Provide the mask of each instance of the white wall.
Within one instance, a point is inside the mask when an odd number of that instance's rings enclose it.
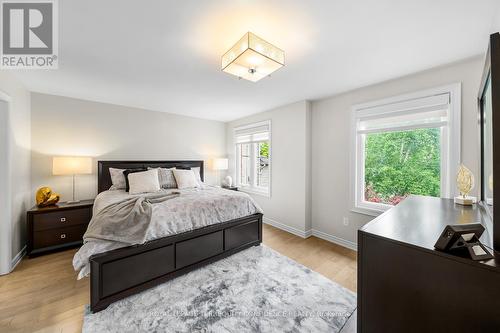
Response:
[[[33,93],[31,97],[32,101],[32,180],[33,194],[40,186],[48,186],[62,195],[62,202],[71,198],[71,178],[64,176],[52,176],[52,157],[70,155],[90,156],[94,158],[94,168],[96,168],[97,160],[179,160],[201,159],[207,162],[205,167],[207,183],[214,182],[214,176],[210,168],[210,160],[215,157],[223,157],[225,153],[225,124],[221,122],[198,119],[171,114],[57,96]],[[94,169],[94,175],[77,176],[77,199],[95,198],[97,191],[97,177]]]
[[[307,194],[310,190],[310,161],[308,157],[310,132],[310,102],[303,101],[227,123],[227,149],[230,168],[229,173],[235,179],[235,161],[234,128],[243,125],[266,120],[271,120],[272,124],[271,143],[271,198],[259,195],[252,195],[263,209],[265,213],[264,217],[266,222],[277,225],[291,232],[304,236],[310,228],[310,207]]]
[[[458,82],[462,82],[462,161],[479,178],[478,128],[477,119],[477,97],[484,60],[480,57],[458,63],[360,89],[340,95],[312,102],[312,211],[313,229],[352,242],[356,242],[358,229],[373,218],[350,211],[351,204],[349,196],[350,186],[350,171],[349,160],[351,108],[353,105]],[[344,216],[349,219],[349,225],[344,227],[343,220]]]
[[[0,212],[1,235],[0,258],[0,274],[7,273],[21,256],[26,240],[26,211],[30,206],[30,192],[31,188],[30,181],[30,142],[30,94],[9,72],[0,71],[0,91],[9,96],[10,100],[8,115],[2,114],[1,118],[0,129],[2,133],[2,139],[6,138],[8,142],[3,142],[3,152],[8,156],[0,156],[0,171],[7,171],[8,182],[1,189],[7,193],[3,206],[8,208]]]
[[[496,32],[500,32],[500,3],[499,3],[496,17],[492,23],[492,27],[490,32],[492,33]]]

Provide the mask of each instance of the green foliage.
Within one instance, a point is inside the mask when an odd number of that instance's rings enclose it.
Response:
[[[264,142],[260,144],[260,156],[263,157],[269,157],[269,144],[268,142]]]
[[[407,131],[367,134],[365,144],[365,180],[367,188],[366,199],[370,201],[396,204],[401,200],[396,198],[403,198],[409,194],[415,194],[440,197],[440,129],[436,128],[430,129],[420,129]]]

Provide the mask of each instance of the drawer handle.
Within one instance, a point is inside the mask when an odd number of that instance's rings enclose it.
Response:
[[[64,217],[59,220],[62,222],[66,222],[66,218]]]
[[[65,239],[66,238],[66,234],[61,234],[60,237],[61,239]]]

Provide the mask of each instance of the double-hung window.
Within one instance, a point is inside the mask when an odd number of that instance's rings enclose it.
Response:
[[[271,174],[271,121],[265,121],[244,126],[238,127],[234,129],[235,154],[236,158],[236,184],[241,190],[245,191],[270,196]]]
[[[370,103],[354,106],[352,125],[353,136],[352,151],[352,192],[353,210],[375,215],[397,204],[410,194],[450,198],[455,192],[452,179],[456,173],[460,155],[460,84],[453,85]]]

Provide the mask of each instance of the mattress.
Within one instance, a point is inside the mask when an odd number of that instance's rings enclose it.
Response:
[[[146,233],[146,241],[152,240],[194,230],[200,228],[237,219],[257,213],[262,213],[262,209],[258,205],[248,194],[205,185],[201,188],[179,190],[177,189],[162,190],[165,194],[176,192],[181,194],[170,200],[153,205],[151,221]],[[93,238],[84,241],[84,245],[78,250],[73,259],[74,270],[79,271],[78,280],[90,273],[89,258],[93,255],[120,248],[130,246],[130,244],[114,241]],[[137,197],[141,195],[131,195],[122,190],[111,190],[102,192],[96,197],[94,205],[94,215],[111,205],[132,197]]]

